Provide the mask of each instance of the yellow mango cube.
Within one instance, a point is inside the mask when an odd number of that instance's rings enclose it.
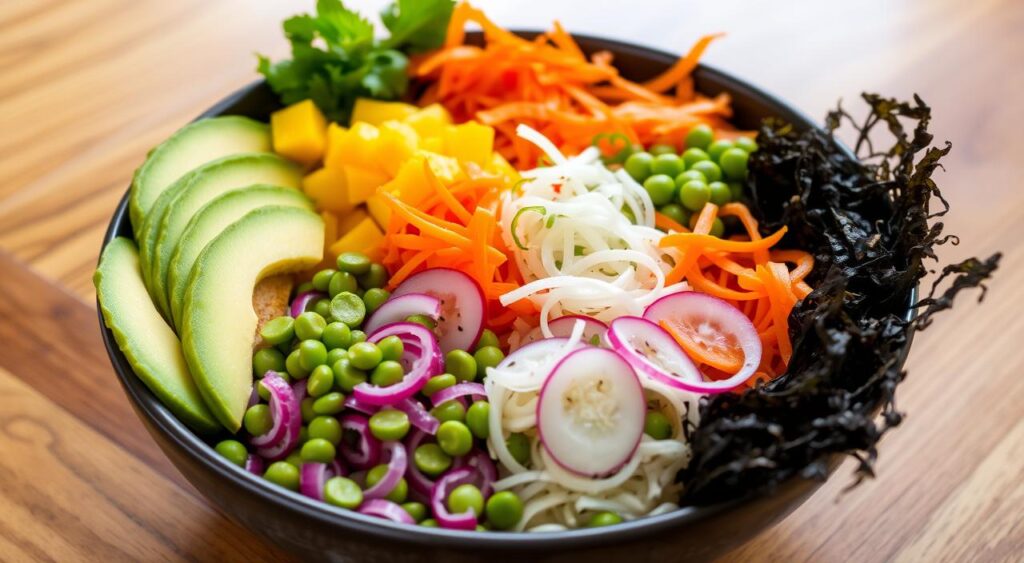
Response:
[[[453,123],[451,115],[444,107],[436,103],[418,110],[404,119],[405,123],[411,126],[422,138],[433,137],[440,137],[444,133],[445,127]]]
[[[346,233],[337,241],[331,245],[329,251],[331,255],[336,256],[346,252],[366,252],[378,246],[383,239],[383,233],[372,218],[367,217]]]
[[[398,121],[389,121],[382,124],[379,129],[379,140],[377,146],[377,155],[375,160],[382,171],[389,176],[395,176],[400,166],[414,154],[418,148],[419,136],[411,126]]]
[[[457,181],[465,179],[466,176],[458,160],[450,156],[436,153],[429,151],[421,150],[416,153],[426,158],[430,165],[431,169],[434,173],[444,184],[449,185]]]
[[[358,98],[355,102],[351,118],[351,123],[364,122],[377,126],[387,121],[394,120],[401,121],[416,113],[417,107],[407,103],[382,101],[366,98]]]
[[[339,238],[339,223],[338,216],[333,213],[326,211],[321,211],[320,215],[324,222],[325,226],[325,243],[324,248],[326,252],[330,245]]]
[[[347,165],[361,167],[365,169],[374,170],[379,168],[373,159],[377,153],[377,145],[379,141],[380,133],[376,126],[363,122],[354,122],[348,130],[332,131],[330,143],[327,147],[324,163],[325,167],[337,169]]]
[[[276,153],[291,160],[305,164],[311,164],[321,159],[325,151],[327,123],[325,117],[313,102],[307,99],[275,112],[271,116],[272,147]]]
[[[339,214],[337,233],[335,237],[330,241],[332,243],[351,230],[368,217],[366,210],[362,207],[357,207],[346,213]]]
[[[383,197],[378,193],[370,197],[366,202],[366,207],[370,215],[381,228],[385,229],[390,221],[391,213],[391,209],[385,201]]]
[[[389,176],[382,173],[377,170],[369,170],[359,166],[347,165],[343,167],[347,183],[347,199],[350,206],[361,204],[374,194],[377,188],[389,180]]]
[[[495,133],[493,128],[476,122],[471,121],[458,125],[450,126],[445,129],[444,138],[445,154],[451,156],[460,161],[472,162],[482,168],[486,167],[490,161],[493,150]]]
[[[422,138],[419,144],[419,148],[431,152],[440,154],[444,152],[444,138],[440,136],[434,136],[432,137]]]
[[[490,173],[502,175],[512,179],[514,181],[519,180],[519,173],[500,153],[494,152],[488,165],[484,170]]]
[[[354,206],[349,201],[348,195],[349,191],[346,173],[343,169],[328,168],[324,167],[313,172],[304,177],[302,181],[303,191],[315,201],[319,208],[335,212],[344,212],[349,210]]]

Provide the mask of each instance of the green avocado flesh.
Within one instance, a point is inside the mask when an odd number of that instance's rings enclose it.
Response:
[[[167,270],[166,287],[175,326],[181,326],[182,306],[189,276],[196,259],[209,242],[229,226],[254,209],[270,205],[292,206],[313,210],[313,202],[298,190],[266,185],[256,185],[230,191],[215,198],[200,210],[189,222],[183,230],[178,243],[170,256]]]
[[[166,319],[171,317],[166,288],[166,269],[181,233],[195,214],[215,197],[232,190],[255,184],[266,184],[298,189],[302,179],[301,169],[289,161],[272,154],[250,153],[229,156],[203,165],[187,175],[187,180],[177,182],[161,196],[160,201],[164,202],[163,209],[153,208],[144,241],[147,245],[143,251],[149,250],[148,256],[144,254],[143,267],[150,267],[148,281],[151,295]]]
[[[239,116],[224,116],[197,121],[181,129],[150,152],[145,162],[135,173],[131,187],[129,203],[130,220],[137,235],[150,209],[164,190],[187,172],[202,164],[221,157],[242,152],[270,152],[272,148],[269,125]]]
[[[252,211],[228,227],[201,252],[192,268],[182,308],[183,314],[180,333],[185,357],[197,387],[216,418],[230,431],[235,432],[240,428],[253,385],[252,352],[257,319],[252,303],[253,290],[259,280],[270,275],[308,268],[319,262],[323,256],[324,224],[319,215],[306,209],[294,207],[266,206]]]
[[[103,251],[94,279],[101,310],[106,326],[110,329],[118,346],[139,378],[177,417],[198,432],[213,433],[221,426],[206,405],[191,377],[178,338],[154,307],[142,282],[138,252],[133,241],[119,236],[109,243]]]

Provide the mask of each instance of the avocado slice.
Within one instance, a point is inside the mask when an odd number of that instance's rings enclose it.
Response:
[[[148,212],[163,191],[184,174],[203,163],[231,154],[246,152],[271,152],[272,146],[270,130],[267,124],[239,116],[223,116],[199,120],[183,127],[162,143],[151,150],[142,166],[136,170],[132,183],[129,202],[130,220],[137,235]]]
[[[252,211],[228,227],[201,252],[192,269],[182,308],[181,338],[185,357],[197,387],[216,418],[229,430],[238,431],[254,384],[250,359],[258,320],[252,302],[253,289],[259,280],[273,274],[309,268],[323,259],[324,222],[319,215],[309,210],[295,207],[267,206]]]
[[[256,185],[229,191],[217,197],[204,206],[189,222],[183,230],[178,242],[169,259],[165,284],[175,326],[181,326],[182,304],[189,276],[196,259],[209,242],[229,226],[251,211],[260,207],[271,205],[293,206],[313,210],[314,206],[311,200],[298,190],[266,185]]]
[[[229,156],[203,165],[188,174],[188,179],[169,188],[161,197],[160,210],[155,206],[148,222],[149,230],[144,232],[143,267],[149,269],[148,281],[150,293],[160,310],[170,319],[170,311],[165,284],[166,280],[165,273],[170,257],[182,231],[192,217],[207,203],[215,197],[231,190],[254,184],[267,184],[298,189],[301,184],[302,171],[296,164],[275,155],[263,153],[248,153]]]
[[[112,331],[115,340],[136,374],[167,408],[193,429],[202,433],[215,433],[221,426],[206,405],[189,373],[180,342],[174,332],[155,309],[142,282],[138,252],[135,245],[129,238],[117,237],[104,248],[98,268],[93,277],[105,325]]]

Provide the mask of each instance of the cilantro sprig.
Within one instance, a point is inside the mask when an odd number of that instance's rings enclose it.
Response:
[[[373,25],[357,13],[345,7],[340,0],[318,0],[315,15],[303,14],[289,18],[283,24],[284,33],[291,45],[292,58],[275,62],[259,54],[258,71],[264,76],[272,89],[286,106],[309,98],[333,121],[347,123],[356,97],[369,97],[385,100],[399,99],[405,94],[409,83],[407,54],[432,50],[442,45],[454,4],[452,0],[397,0],[382,10],[381,19],[389,34],[387,38],[375,39]]]

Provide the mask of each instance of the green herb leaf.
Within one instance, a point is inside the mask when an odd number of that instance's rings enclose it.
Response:
[[[405,48],[410,52],[420,52],[439,48],[444,42],[447,28],[454,5],[453,0],[399,0],[383,10],[381,14],[382,23],[391,33],[391,37],[383,43],[390,48]]]

